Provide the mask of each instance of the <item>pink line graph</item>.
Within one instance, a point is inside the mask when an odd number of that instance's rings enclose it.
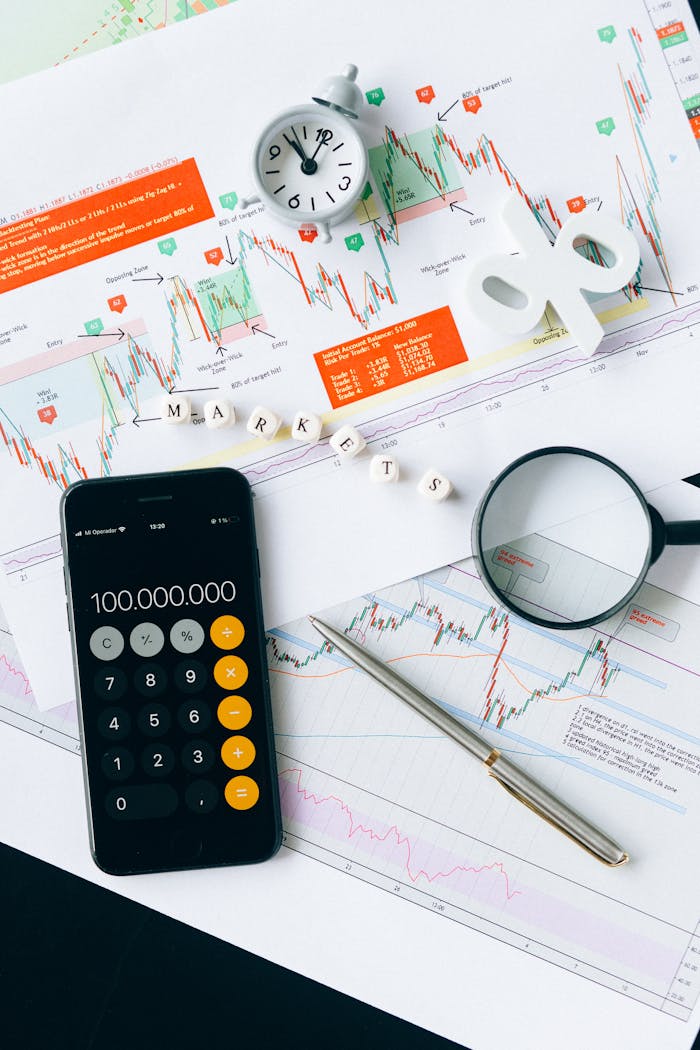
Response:
[[[33,700],[33,692],[29,680],[22,670],[10,663],[4,654],[0,654],[0,691],[8,693],[13,696],[20,697],[31,697]]]
[[[296,766],[279,771],[282,809],[286,818],[298,821],[307,826],[318,826],[326,834],[336,838],[350,840],[359,835],[364,848],[376,855],[378,847],[389,847],[384,858],[400,866],[414,885],[422,879],[431,884],[438,880],[453,879],[453,888],[473,894],[480,876],[495,876],[506,902],[521,895],[521,891],[512,889],[507,872],[499,861],[477,867],[453,862],[449,855],[431,845],[413,842],[393,824],[383,834],[356,819],[346,802],[335,795],[319,796],[303,787],[301,783],[303,772]],[[452,865],[446,870],[433,870],[432,873],[415,861],[415,855],[421,846],[428,852],[431,860],[441,859]],[[494,886],[492,877],[487,888],[488,896],[492,896]],[[294,780],[283,780],[288,775],[296,776]]]

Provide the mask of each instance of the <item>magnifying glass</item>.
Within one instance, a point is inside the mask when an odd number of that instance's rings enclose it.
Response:
[[[489,486],[475,513],[472,532],[472,547],[483,583],[496,601],[531,622],[565,631],[590,626],[620,611],[639,589],[651,564],[656,561],[666,544],[700,544],[700,521],[666,523],[656,509],[649,505],[633,480],[615,464],[595,453],[574,447],[558,446],[531,451],[507,466]]]

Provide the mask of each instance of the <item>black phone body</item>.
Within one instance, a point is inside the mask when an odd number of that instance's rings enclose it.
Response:
[[[257,862],[273,856],[281,843],[281,820],[251,490],[243,475],[228,467],[80,481],[66,490],[60,506],[69,625],[71,631],[92,855],[100,868],[113,875]]]

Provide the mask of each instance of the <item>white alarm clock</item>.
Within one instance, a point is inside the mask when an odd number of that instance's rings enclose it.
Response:
[[[350,215],[366,183],[368,170],[368,152],[354,124],[363,101],[362,93],[356,83],[357,66],[347,64],[342,74],[326,78],[311,103],[286,110],[274,118],[259,135],[253,151],[253,178],[257,193],[239,201],[242,208],[261,201],[278,219],[297,227],[313,224],[318,228],[322,242],[331,241],[330,227]]]

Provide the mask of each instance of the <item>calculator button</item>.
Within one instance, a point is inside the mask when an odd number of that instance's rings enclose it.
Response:
[[[175,757],[171,748],[166,745],[160,744],[154,744],[145,748],[141,757],[141,763],[145,772],[152,776],[159,777],[167,776],[172,770],[175,764]]]
[[[251,778],[247,776],[237,776],[228,781],[225,788],[225,797],[228,804],[233,808],[239,810],[246,810],[252,808],[258,800],[259,796],[259,788],[255,781]]]
[[[207,671],[204,665],[198,661],[194,660],[180,662],[175,669],[174,676],[174,680],[177,687],[181,692],[188,693],[196,693],[201,691],[204,687],[207,681]]]
[[[155,656],[162,650],[164,643],[164,633],[158,625],[148,622],[144,622],[134,627],[130,634],[129,640],[131,648],[138,656],[145,657]]]
[[[89,643],[90,650],[96,658],[105,661],[117,659],[124,650],[124,639],[122,635],[115,627],[105,626],[96,629],[91,635]]]
[[[255,747],[251,740],[243,736],[234,736],[225,740],[221,748],[221,757],[223,762],[231,769],[240,770],[247,768],[253,763],[256,753]]]
[[[250,704],[245,698],[238,696],[227,696],[220,703],[217,710],[217,716],[220,723],[226,728],[232,730],[238,730],[243,728],[250,722],[252,715],[252,709]]]
[[[103,756],[101,762],[102,770],[105,776],[112,780],[123,780],[128,778],[133,771],[135,763],[131,752],[125,748],[119,747],[115,747],[106,752]]]
[[[248,677],[248,669],[246,663],[239,657],[232,655],[222,657],[216,662],[214,669],[214,678],[218,685],[225,689],[238,689],[244,685]]]
[[[147,705],[140,709],[137,718],[137,726],[144,735],[152,737],[157,737],[164,734],[169,730],[171,723],[171,715],[169,710],[164,704],[158,703],[153,703]]]
[[[211,640],[219,649],[230,650],[238,647],[243,640],[245,632],[242,622],[236,616],[225,615],[217,618],[212,624],[210,628],[210,636]]]
[[[204,641],[204,630],[198,622],[192,619],[181,619],[174,624],[169,634],[171,646],[180,653],[187,654],[193,653],[200,649]]]
[[[95,691],[100,698],[106,700],[118,700],[122,698],[126,692],[128,684],[126,674],[119,667],[109,666],[98,671],[94,677],[94,687]]]
[[[173,814],[178,807],[178,797],[174,788],[168,784],[151,784],[142,786],[130,786],[113,789],[106,797],[105,804],[108,815],[118,820],[131,820],[161,818]]]
[[[102,710],[97,720],[97,725],[100,735],[109,740],[120,740],[124,738],[129,734],[131,727],[131,717],[125,709],[118,707],[110,707]]]
[[[188,702],[181,705],[178,711],[178,721],[181,727],[188,732],[196,733],[200,733],[206,730],[209,726],[211,719],[209,708],[205,705],[199,702]]]
[[[207,742],[200,740],[196,740],[186,744],[182,749],[181,754],[182,765],[190,772],[201,775],[209,770],[215,762],[215,754],[214,750]]]
[[[190,784],[185,792],[185,802],[187,806],[191,811],[202,814],[206,814],[212,811],[217,804],[219,796],[219,792],[215,785],[209,781],[205,780],[198,780]]]
[[[142,665],[136,672],[134,676],[134,686],[139,693],[144,696],[160,696],[164,691],[167,684],[167,676],[164,668],[159,665],[154,663]]]

